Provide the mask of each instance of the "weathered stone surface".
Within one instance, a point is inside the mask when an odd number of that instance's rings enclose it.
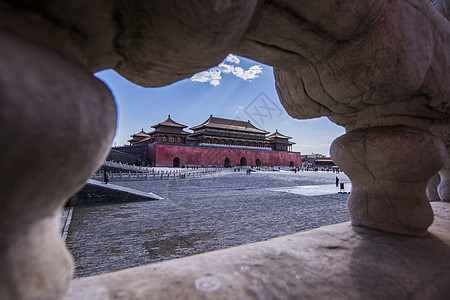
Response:
[[[368,166],[348,160],[362,158],[350,147],[341,145],[346,153],[336,150],[334,156],[346,165],[356,188],[350,199],[350,209],[355,224],[410,234],[424,233],[433,218],[425,197],[426,183],[443,163],[442,146],[425,132],[415,129],[404,137],[398,137],[398,126],[428,129],[429,125],[449,124],[450,74],[450,23],[426,0],[320,1],[307,0],[295,1],[154,1],[11,1],[1,0],[0,5],[0,138],[9,144],[1,149],[2,167],[9,175],[1,184],[1,247],[0,298],[60,298],[70,276],[71,262],[57,234],[58,210],[66,198],[81,186],[105,156],[114,131],[114,106],[109,92],[100,82],[87,73],[113,67],[133,82],[146,86],[161,86],[186,77],[216,64],[231,51],[273,65],[281,102],[292,116],[299,118],[326,116],[349,131],[337,144],[355,144],[359,150],[375,155],[362,155]],[[255,277],[248,295],[276,296],[279,291],[296,285],[286,277],[271,278],[267,273]],[[425,165],[414,164],[409,175],[410,159],[416,162],[415,145],[414,140],[428,159]],[[372,126],[384,132],[366,147],[364,129],[370,134]],[[414,253],[427,254],[440,246],[418,242]],[[424,295],[432,298],[435,284],[424,279],[424,290]],[[346,280],[343,285],[366,288],[373,286]],[[197,284],[217,285],[215,279],[207,278]],[[407,160],[395,153],[396,146],[405,150]],[[367,173],[379,163],[393,168],[375,168],[375,175]],[[439,261],[428,261],[430,268],[442,267]],[[371,192],[387,188],[385,196]],[[432,257],[449,257],[444,250]],[[323,293],[337,290],[321,285]],[[163,284],[161,296],[172,287]],[[406,274],[412,273],[406,267],[396,265]],[[449,1],[440,2],[446,13]],[[266,289],[253,291],[258,284]],[[392,290],[402,284],[398,279]],[[274,260],[271,267],[281,268]],[[403,237],[408,241],[426,241]],[[393,147],[392,140],[402,143]],[[320,283],[328,275],[322,273]]]
[[[425,126],[429,123],[448,122],[448,100],[450,96],[450,27],[448,21],[426,1],[330,1],[280,1],[264,2],[254,18],[242,44],[236,52],[273,65],[280,100],[290,115],[296,118],[309,118],[327,115],[332,121],[349,129],[365,127],[398,125]]]
[[[450,291],[450,234],[448,230],[450,223],[450,205],[442,202],[432,202],[436,217],[428,235],[424,237],[410,237],[385,233],[365,228],[351,227],[349,223],[328,226],[271,240],[145,266],[102,275],[72,280],[66,299],[212,299],[446,299]]]
[[[0,299],[57,299],[61,297],[72,275],[73,265],[70,255],[61,240],[58,230],[60,210],[67,198],[84,184],[105,158],[114,134],[116,114],[113,98],[105,85],[78,66],[52,52],[4,33],[0,33],[0,138],[8,144],[0,149],[3,176],[0,182],[0,263],[2,267],[0,274]]]
[[[64,2],[47,0],[36,3],[24,0],[0,2],[0,29],[12,33],[56,51],[93,72],[108,68],[113,68],[132,82],[145,86],[163,86],[191,76],[221,62],[240,41],[252,17],[258,0],[244,1],[226,1],[216,0],[194,1],[105,1],[101,0]]]
[[[104,69],[114,67],[123,59],[116,49],[115,41],[121,29],[120,23],[115,17],[115,1],[92,0],[88,1],[59,1],[47,0],[38,2],[23,0],[6,1],[2,0],[0,4],[0,30],[13,34],[26,40],[57,52],[68,59],[82,66],[92,73]]]
[[[121,54],[122,59],[114,69],[133,82],[145,86],[158,86],[165,85],[190,76],[220,63],[231,50],[238,45],[247,28],[256,6],[258,0],[244,1],[226,1],[218,0],[196,1],[133,1],[133,6],[128,2],[118,2],[116,14],[122,29],[116,40],[117,51]]]
[[[425,192],[428,181],[442,166],[447,158],[447,154],[444,145],[440,139],[426,131],[410,127],[402,127],[374,127],[369,129],[353,130],[335,140],[332,145],[330,152],[333,159],[352,181],[352,190],[348,200],[348,205],[353,225],[368,227],[386,231],[407,234],[426,234],[426,229],[433,221],[433,214]],[[422,157],[429,152],[426,161]]]

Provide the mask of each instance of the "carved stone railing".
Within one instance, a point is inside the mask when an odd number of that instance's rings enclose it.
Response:
[[[434,216],[425,194],[428,180],[444,166],[447,155],[446,144],[430,133],[429,127],[449,125],[450,24],[429,2],[423,0],[367,1],[291,1],[285,0],[263,1],[102,1],[2,1],[0,5],[0,139],[8,145],[0,148],[1,166],[10,175],[0,181],[1,208],[0,261],[0,299],[61,299],[67,292],[72,274],[73,263],[58,234],[58,215],[65,200],[83,185],[105,158],[114,134],[116,114],[113,98],[106,86],[91,74],[111,67],[133,82],[143,86],[163,86],[218,64],[230,51],[273,66],[279,98],[289,114],[299,119],[323,116],[346,128],[347,133],[332,144],[332,157],[351,178],[353,190],[349,199],[349,208],[354,225],[409,235],[426,235]],[[198,260],[202,264],[190,266],[192,260],[169,262],[169,266],[177,266],[182,274],[213,262],[217,272],[231,261],[251,261],[252,267],[241,272],[250,272],[262,260],[267,270],[276,269],[278,276],[274,278],[263,272],[248,277],[253,283],[250,289],[233,289],[233,284],[227,285],[221,297],[242,298],[238,291],[244,291],[245,295],[290,298],[300,294],[288,292],[301,290],[302,279],[308,279],[325,265],[318,263],[310,269],[291,268],[291,260],[282,259],[286,256],[308,262],[308,248],[293,248],[287,252],[271,247],[280,243],[287,249],[290,242],[287,238],[257,249],[258,255],[251,256],[252,250],[211,253]],[[142,274],[139,269],[126,271],[120,280],[122,291],[110,284],[96,285],[110,277],[99,277],[82,285],[74,285],[84,298],[147,298],[146,280],[135,281],[140,275],[159,277],[160,266],[147,266]],[[440,259],[427,261],[425,252],[436,250],[444,262],[450,260],[448,235],[441,230],[447,223],[445,215],[438,220],[441,227],[423,239],[400,237],[407,244],[422,249],[414,261],[421,271],[436,277],[445,265]],[[355,258],[366,254],[374,261],[377,256],[366,246],[365,239],[389,240],[392,235],[364,229],[367,233],[359,245],[345,244]],[[204,276],[195,279],[195,288],[216,291],[217,283],[208,272],[199,271]],[[425,296],[441,295],[446,277],[439,281],[427,282]],[[182,276],[170,297],[198,296],[183,284]],[[358,272],[363,278],[356,277],[344,285],[370,289],[370,277]],[[337,286],[322,286],[320,295],[324,297],[336,295]],[[329,245],[335,254],[325,252],[324,257],[339,259],[339,246]],[[162,295],[175,287],[162,284],[155,290]],[[402,244],[391,243],[394,255],[402,254]],[[447,186],[447,174],[441,170],[441,192]],[[373,298],[393,298],[388,288]],[[319,239],[322,235],[316,232],[298,239]],[[448,12],[448,1],[437,1],[443,12]],[[304,296],[315,298],[308,293],[311,282],[305,280]],[[348,267],[361,266],[361,261],[351,259]],[[201,294],[205,298],[221,298],[215,294]],[[411,275],[414,286],[420,276]],[[321,260],[325,258],[317,255],[311,259]],[[320,278],[327,279],[327,273],[321,273]],[[357,298],[361,294],[348,295]]]

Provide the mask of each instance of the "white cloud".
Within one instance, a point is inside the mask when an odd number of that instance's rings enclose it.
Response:
[[[216,67],[215,68],[222,72],[226,74],[231,73],[232,73],[235,67],[231,65],[223,63],[221,63]]]
[[[233,75],[234,75],[245,80],[248,80],[253,79],[258,77],[258,74],[262,73],[263,70],[261,66],[257,65],[253,65],[255,66],[251,66],[248,70],[244,70],[243,68],[239,67],[234,67],[234,69],[232,71]]]
[[[222,78],[221,73],[221,71],[216,68],[212,68],[212,69],[198,73],[194,75],[191,77],[191,81],[202,82],[209,82],[211,85],[216,86],[220,84],[220,79]]]
[[[202,72],[196,74],[191,77],[191,81],[198,82],[208,82],[212,85],[215,86],[219,85],[222,78],[222,74],[231,74],[237,77],[247,81],[258,77],[263,72],[263,68],[259,65],[255,65],[251,66],[248,70],[244,70],[242,67],[236,66],[222,62],[218,66]],[[239,64],[240,60],[236,55],[229,54],[224,61],[235,64]]]
[[[236,55],[230,54],[226,57],[225,61],[229,62],[230,63],[239,64],[240,62],[240,60]]]

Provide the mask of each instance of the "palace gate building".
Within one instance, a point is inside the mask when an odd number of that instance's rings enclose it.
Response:
[[[130,137],[130,146],[120,147],[121,151],[131,150],[134,146],[145,150],[145,155],[150,164],[154,166],[223,166],[227,167],[236,166],[298,166],[302,164],[301,153],[292,151],[293,142],[289,141],[291,137],[284,135],[277,131],[272,134],[256,127],[250,122],[226,119],[211,116],[201,124],[191,128],[192,134],[184,130],[188,127],[172,120],[169,115],[166,120],[153,126],[154,131],[146,133],[143,129]]]

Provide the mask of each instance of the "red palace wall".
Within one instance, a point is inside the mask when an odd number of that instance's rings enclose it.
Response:
[[[176,156],[180,161],[180,165],[224,166],[226,157],[230,159],[230,165],[235,166],[240,165],[241,158],[245,157],[248,166],[255,166],[258,158],[261,162],[261,166],[289,166],[292,160],[295,166],[301,165],[301,153],[297,152],[248,150],[242,149],[222,148],[199,146],[162,145],[158,144],[148,145],[147,156],[149,160],[156,163],[156,166],[173,166],[173,161]]]

